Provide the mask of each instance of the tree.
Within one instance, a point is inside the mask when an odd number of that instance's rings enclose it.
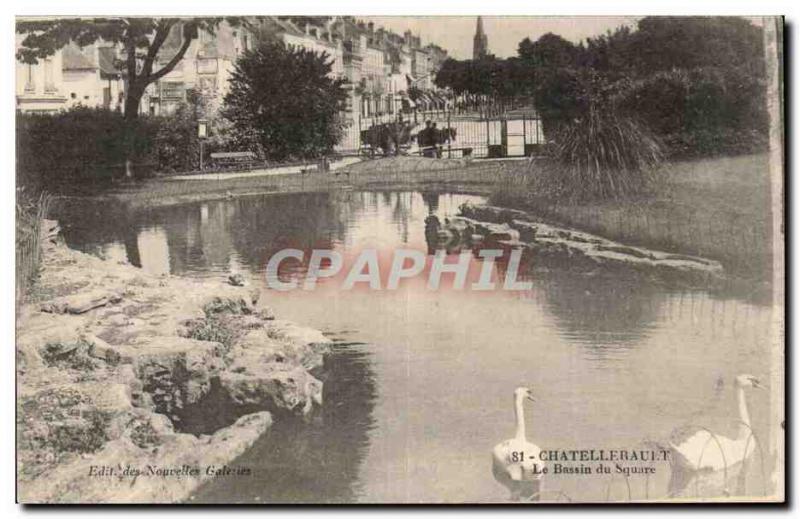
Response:
[[[192,41],[197,38],[199,30],[214,33],[223,18],[163,18],[124,17],[120,18],[62,19],[38,21],[19,21],[16,26],[16,33],[25,34],[16,58],[26,63],[36,64],[39,59],[50,56],[71,42],[83,47],[94,43],[99,40],[120,45],[122,53],[118,65],[126,79],[125,117],[130,120],[137,118],[139,103],[147,86],[159,80],[172,71],[183,58]],[[180,33],[180,44],[173,55],[164,57],[160,53],[168,39],[176,30]],[[160,67],[154,71],[155,66],[161,63]]]
[[[558,35],[551,33],[546,33],[533,43],[529,38],[522,39],[518,47],[518,55],[521,60],[526,63],[537,68],[548,69],[552,69],[568,67],[574,67],[577,63],[580,53],[580,48],[569,41]]]
[[[191,43],[201,30],[213,34],[223,18],[166,18],[120,17],[116,18],[71,18],[48,20],[19,21],[15,32],[26,35],[17,52],[17,59],[25,63],[37,64],[38,60],[52,55],[71,42],[83,47],[100,40],[121,46],[121,57],[117,65],[124,75],[126,84],[125,93],[124,116],[132,132],[138,115],[140,102],[147,86],[159,80],[173,70],[183,58]],[[168,48],[164,45],[172,35],[179,36],[180,43],[172,55],[162,56],[162,51]],[[129,152],[126,161],[126,175],[132,176]],[[231,23],[238,24],[239,20],[232,17]],[[127,141],[133,140],[129,134]]]
[[[246,51],[237,62],[230,80],[230,90],[225,99],[222,114],[232,125],[232,136],[240,145],[260,152],[269,160],[285,160],[291,158],[314,158],[329,152],[338,141],[342,128],[340,113],[345,110],[347,94],[344,88],[345,80],[330,78],[331,64],[326,53],[318,54],[303,48],[288,47],[276,41],[262,41],[256,48]]]

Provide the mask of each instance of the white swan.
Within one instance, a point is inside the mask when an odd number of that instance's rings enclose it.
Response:
[[[496,480],[511,491],[511,500],[519,500],[523,498],[535,498],[537,493],[540,493],[543,464],[539,459],[540,448],[526,439],[526,430],[523,404],[526,399],[534,401],[531,390],[520,386],[514,392],[514,406],[516,425],[516,433],[514,437],[495,446],[492,452],[493,466],[493,474]]]
[[[750,375],[744,374],[736,377],[735,382],[738,403],[739,421],[736,438],[731,438],[713,433],[707,429],[694,427],[681,428],[673,432],[668,445],[672,461],[672,477],[670,481],[670,494],[675,495],[684,489],[690,480],[700,472],[712,472],[729,471],[733,466],[746,460],[754,453],[756,441],[752,434],[750,419],[745,396],[745,388],[761,388],[758,379]],[[740,477],[745,475],[740,470]]]

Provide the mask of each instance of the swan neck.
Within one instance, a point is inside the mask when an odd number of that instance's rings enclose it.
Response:
[[[515,395],[515,409],[516,429],[516,433],[515,437],[518,439],[525,439],[526,435],[525,422],[524,411],[523,407],[524,397],[521,395]]]
[[[751,426],[744,389],[742,386],[737,389],[737,396],[739,411],[740,422],[739,427],[739,439],[747,438],[751,433],[750,424]]]

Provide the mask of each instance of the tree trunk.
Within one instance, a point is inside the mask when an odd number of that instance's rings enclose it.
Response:
[[[125,150],[126,155],[125,160],[125,178],[129,179],[133,178],[133,162],[135,135],[136,128],[135,125],[138,118],[139,105],[144,91],[140,87],[130,85],[125,99],[124,116],[126,124],[125,139]]]

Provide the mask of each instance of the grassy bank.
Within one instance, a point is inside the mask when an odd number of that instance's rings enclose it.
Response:
[[[491,197],[492,204],[523,209],[554,223],[577,228],[632,245],[637,245],[665,251],[703,256],[721,261],[727,271],[739,277],[762,280],[769,279],[771,272],[771,207],[767,154],[757,154],[669,163],[659,169],[660,187],[655,193],[634,200],[594,202],[560,202],[541,198],[525,188],[537,170],[535,163],[530,169],[506,176],[496,187]]]

